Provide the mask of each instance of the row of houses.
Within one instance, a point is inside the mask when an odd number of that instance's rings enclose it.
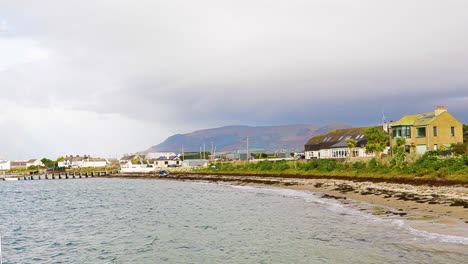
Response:
[[[140,154],[124,155],[119,161],[120,167],[122,171],[151,171],[157,168],[180,167],[202,167],[208,165],[208,160],[204,159],[189,159],[183,160],[180,154],[176,155],[175,153],[168,152],[160,155],[162,153],[149,153],[145,155]]]
[[[0,170],[8,170],[16,168],[27,168],[33,166],[43,167],[45,165],[38,159],[32,159],[28,160],[13,161],[9,160],[0,160]]]
[[[111,160],[102,158],[94,158],[88,155],[81,156],[77,155],[75,156],[71,155],[69,156],[65,156],[63,160],[58,162],[57,166],[59,167],[72,168],[92,168],[105,167],[111,165],[114,163],[116,163]]]
[[[404,116],[397,121],[388,123],[384,122],[381,129],[390,136],[389,144],[383,153],[388,153],[392,146],[395,146],[397,138],[405,138],[405,148],[408,153],[414,153],[418,155],[422,155],[428,151],[439,150],[449,150],[453,144],[463,143],[463,124],[447,111],[444,106],[437,106],[434,111],[425,113]],[[366,153],[365,146],[367,142],[365,131],[368,127],[362,127],[358,128],[354,128],[333,130],[324,135],[318,135],[311,138],[305,145],[305,159],[335,159],[351,157],[365,158],[366,157],[374,157],[376,153]],[[355,148],[349,149],[346,142],[351,139],[355,140],[357,143]]]

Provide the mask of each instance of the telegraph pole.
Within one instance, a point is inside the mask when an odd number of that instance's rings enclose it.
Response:
[[[246,157],[248,163],[249,161],[249,138],[247,135],[246,145],[247,143],[246,150]]]

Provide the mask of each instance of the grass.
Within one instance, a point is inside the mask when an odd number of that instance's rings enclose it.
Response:
[[[316,160],[284,161],[262,161],[253,163],[216,163],[214,168],[210,167],[199,170],[199,172],[214,173],[236,173],[262,175],[307,175],[359,177],[384,179],[393,178],[440,180],[463,182],[468,182],[468,156],[452,157],[445,157],[425,155],[411,162],[406,162],[397,165],[390,159],[379,160],[373,159],[367,161],[355,160],[357,161],[339,160]]]

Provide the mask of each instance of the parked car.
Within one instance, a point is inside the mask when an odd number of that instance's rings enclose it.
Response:
[[[161,170],[158,172],[158,176],[163,177],[165,177],[169,175],[169,172],[165,170]]]

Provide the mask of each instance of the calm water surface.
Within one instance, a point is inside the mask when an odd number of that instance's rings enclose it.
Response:
[[[382,219],[345,206],[335,201],[320,198],[314,193],[268,188],[240,187],[201,183],[130,179],[71,179],[67,180],[0,182],[0,230],[3,240],[3,263],[468,263],[468,238],[428,234],[411,229],[400,220]]]

